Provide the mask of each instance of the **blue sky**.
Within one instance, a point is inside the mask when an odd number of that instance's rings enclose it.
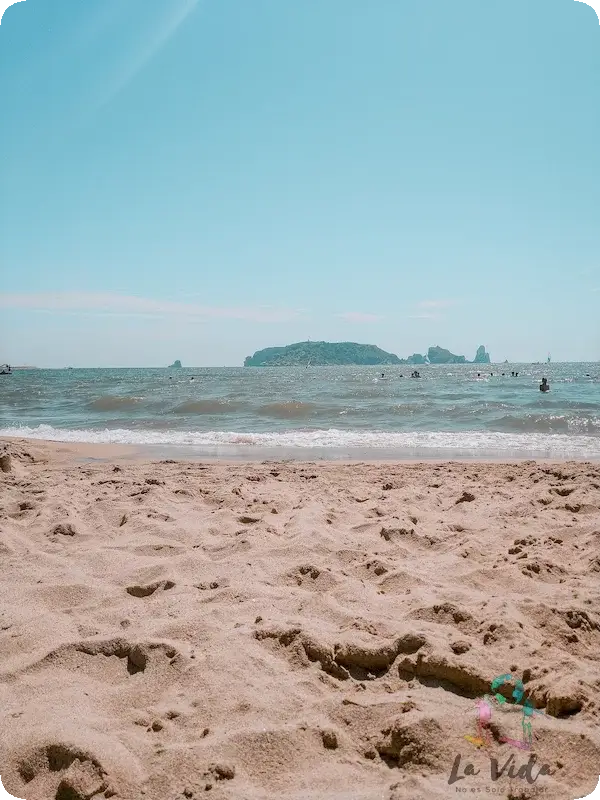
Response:
[[[404,356],[438,343],[470,358],[483,342],[495,360],[543,360],[550,350],[554,360],[600,360],[600,24],[592,7],[572,0],[505,0],[502,4],[468,0],[301,0],[25,0],[6,10],[0,26],[0,153],[0,360],[42,366],[161,366],[178,358],[189,365],[237,365],[257,349],[308,339],[368,341]]]

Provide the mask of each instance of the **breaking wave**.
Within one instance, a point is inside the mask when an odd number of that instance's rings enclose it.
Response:
[[[9,427],[0,430],[0,436],[64,442],[193,448],[204,451],[242,452],[246,450],[284,449],[288,451],[295,451],[310,459],[310,449],[354,451],[379,450],[392,452],[396,457],[435,454],[445,457],[463,454],[480,457],[600,458],[600,436],[533,433],[525,434],[484,431],[393,432],[369,430],[294,430],[258,433],[242,433],[227,431],[198,431],[107,429],[102,430],[80,429],[76,430],[62,429],[47,425],[34,426]]]

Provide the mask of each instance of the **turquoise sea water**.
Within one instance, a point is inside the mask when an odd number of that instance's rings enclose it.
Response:
[[[62,441],[153,445],[165,451],[176,447],[201,455],[253,455],[299,457],[501,457],[600,458],[600,363],[544,365],[458,365],[419,367],[421,380],[408,378],[413,367],[204,368],[176,370],[158,369],[92,369],[21,371],[0,378],[0,435]],[[544,395],[537,389],[542,376],[548,376],[552,390]],[[387,380],[379,380],[383,369]]]

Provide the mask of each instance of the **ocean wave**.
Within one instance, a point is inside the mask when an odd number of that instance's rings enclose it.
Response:
[[[379,430],[341,430],[333,428],[325,430],[300,430],[258,433],[242,433],[227,431],[191,431],[110,429],[98,430],[82,429],[76,430],[60,429],[45,424],[34,427],[21,426],[0,429],[0,436],[63,442],[197,448],[205,451],[242,452],[246,449],[283,449],[301,452],[309,459],[311,449],[366,451],[370,450],[393,451],[399,455],[417,455],[432,452],[447,456],[464,453],[474,456],[525,456],[551,458],[600,458],[600,436],[531,433],[527,434],[475,431],[450,432],[446,431],[390,432]]]
[[[309,402],[291,401],[287,402],[271,403],[260,406],[256,409],[255,413],[262,416],[267,416],[279,419],[286,419],[291,418],[296,419],[300,419],[318,415],[321,410],[319,406]],[[332,409],[327,409],[329,413],[336,412]]]
[[[126,410],[136,408],[143,402],[143,398],[137,397],[106,395],[88,403],[86,407],[90,410],[103,412],[108,411]]]
[[[219,399],[205,399],[207,400],[191,401],[184,402],[173,409],[173,413],[187,415],[201,415],[205,414],[210,415],[219,414],[234,413],[241,410],[246,407],[246,403]]]
[[[424,414],[435,409],[435,405],[431,403],[399,403],[395,405],[378,409],[382,413],[387,413],[392,414],[395,416],[411,416],[417,414]]]
[[[556,409],[565,410],[565,398],[559,398],[555,399],[543,396],[523,405],[522,408],[530,408],[539,409],[543,407],[545,409]],[[569,399],[568,404],[568,410],[573,412],[578,411],[584,411],[589,410],[597,412],[600,407],[600,402],[596,401],[592,402],[580,401]]]
[[[563,414],[547,415],[539,415],[528,414],[521,416],[507,415],[490,423],[490,427],[499,428],[510,431],[526,433],[567,434],[581,434],[596,435],[600,434],[600,417],[587,417]]]

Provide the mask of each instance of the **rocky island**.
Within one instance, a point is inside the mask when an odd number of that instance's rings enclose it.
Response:
[[[307,341],[293,344],[285,347],[272,347],[258,351],[252,356],[248,356],[244,363],[244,367],[271,366],[306,366],[310,364],[314,366],[333,365],[391,365],[404,363],[395,354],[389,353],[373,345],[348,342],[342,342],[336,343]]]
[[[397,355],[385,351],[374,345],[349,342],[332,343],[306,341],[282,347],[272,347],[257,351],[253,356],[248,356],[244,362],[244,367],[284,366],[369,365],[394,365],[409,364],[413,365],[442,364],[490,363],[490,358],[483,345],[479,347],[474,362],[468,362],[464,355],[455,355],[448,350],[438,346],[430,347],[426,356],[416,353],[405,359],[400,359]]]
[[[429,347],[427,359],[430,364],[447,364],[468,363],[464,355],[456,355],[450,352],[450,351],[439,346]]]
[[[180,369],[182,368],[182,364],[180,360],[176,360],[173,364],[171,364],[169,368],[171,369],[175,368],[176,369]]]
[[[486,352],[485,346],[481,345],[478,349],[475,358],[473,362],[469,362],[464,355],[457,355],[446,349],[439,346],[430,347],[426,355],[414,354],[407,359],[404,363],[425,365],[426,364],[466,364],[470,363],[479,364],[487,364],[491,363],[489,353]]]

